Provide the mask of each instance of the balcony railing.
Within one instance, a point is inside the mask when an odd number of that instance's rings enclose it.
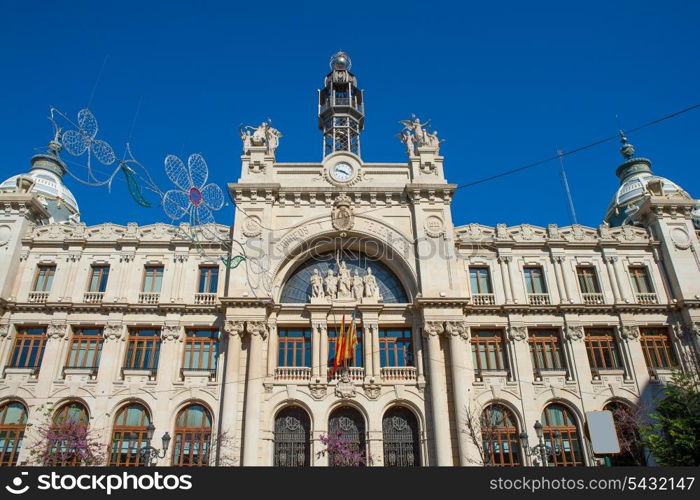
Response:
[[[495,305],[495,298],[493,293],[481,293],[479,294],[472,294],[472,300],[473,304],[479,306],[491,305]]]
[[[364,367],[350,367],[347,369],[351,380],[363,380],[364,378],[365,371]],[[338,380],[342,378],[342,368],[336,371],[332,376],[332,380]],[[330,375],[332,368],[328,368],[328,375]]]
[[[416,367],[407,366],[405,367],[381,367],[381,376],[383,380],[416,380]]]
[[[583,303],[587,305],[596,305],[604,303],[604,297],[602,293],[582,293]]]
[[[200,305],[213,305],[216,303],[217,293],[195,293],[195,304]]]
[[[86,292],[85,291],[83,300],[85,303],[94,304],[98,304],[102,302],[104,296],[104,292]]]
[[[658,302],[657,294],[655,293],[638,293],[636,294],[637,302],[640,304],[657,304]]]
[[[275,369],[274,376],[275,380],[298,380],[302,381],[306,380],[310,380],[311,376],[311,367],[279,367]]]
[[[31,291],[33,292],[29,292],[28,299],[29,303],[46,303],[49,295],[49,292],[37,291]]]
[[[545,293],[529,293],[528,296],[528,300],[530,305],[550,305],[550,298],[549,294]]]
[[[160,294],[158,293],[151,293],[141,292],[139,295],[139,303],[142,304],[158,304]]]

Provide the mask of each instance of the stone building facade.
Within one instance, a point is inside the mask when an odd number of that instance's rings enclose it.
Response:
[[[402,133],[409,159],[400,163],[366,163],[359,156],[365,104],[346,54],[336,54],[319,96],[319,128],[323,131],[324,159],[315,163],[279,163],[274,156],[281,135],[267,124],[242,132],[243,149],[240,179],[227,185],[236,208],[233,226],[81,224],[77,202],[63,184],[59,141],[52,141],[46,154],[34,156],[30,173],[10,178],[0,188],[0,432],[6,432],[0,462],[4,465],[27,463],[34,438],[27,423],[40,424],[43,406],[87,420],[104,441],[111,464],[137,465],[149,423],[155,427],[155,445],[166,430],[174,439],[158,464],[283,465],[327,465],[334,457],[320,456],[322,435],[338,432],[374,466],[416,465],[534,464],[542,459],[523,445],[520,434],[528,433],[530,447],[538,443],[533,427],[540,420],[552,452],[547,461],[559,465],[591,465],[598,463],[585,434],[586,413],[618,405],[651,405],[674,368],[696,371],[700,320],[700,245],[695,226],[697,202],[673,182],[651,174],[651,161],[637,157],[624,139],[620,187],[600,227],[454,225],[450,206],[457,186],[447,182],[438,136],[416,118],[406,122]],[[356,323],[358,339],[352,362],[331,374],[341,324]],[[483,423],[495,418],[497,428],[486,437]],[[243,251],[246,258],[236,267],[232,259]]]

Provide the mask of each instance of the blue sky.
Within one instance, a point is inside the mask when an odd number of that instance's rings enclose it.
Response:
[[[353,69],[366,93],[366,128],[361,138],[364,161],[405,162],[404,146],[395,138],[401,127],[397,122],[413,113],[431,121],[442,137],[447,179],[457,184],[468,183],[617,133],[616,114],[628,128],[700,102],[699,30],[700,6],[697,2],[434,2],[177,2],[41,2],[4,0],[0,28],[0,142],[3,152],[0,177],[26,171],[31,156],[46,145],[52,133],[46,117],[52,105],[72,116],[88,104],[100,123],[99,137],[111,143],[120,157],[129,134],[134,154],[167,190],[162,161],[166,154],[202,153],[210,166],[210,179],[222,186],[240,176],[239,123],[256,124],[270,116],[283,135],[277,161],[321,161],[321,139],[316,120],[316,91],[328,69],[329,55],[341,48],[352,56]],[[571,223],[556,161],[543,166],[458,191],[453,206],[454,223],[565,225]],[[694,196],[700,196],[697,147],[700,128],[700,109],[629,136],[639,155],[652,159],[655,172],[679,183]],[[567,158],[565,163],[580,224],[598,226],[618,182],[613,172],[621,160],[615,141]],[[66,182],[77,198],[87,224],[168,221],[160,209],[140,207],[129,197],[124,180],[118,179],[109,195],[105,188],[86,187],[67,177]],[[217,214],[217,221],[229,224],[233,211],[230,205]],[[70,163],[76,174],[85,176],[82,167]]]

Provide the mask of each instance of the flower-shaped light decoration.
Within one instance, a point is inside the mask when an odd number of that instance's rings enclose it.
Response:
[[[191,226],[199,226],[216,223],[212,212],[221,209],[224,203],[223,191],[214,183],[206,184],[208,176],[208,167],[203,157],[198,154],[193,154],[189,157],[187,169],[178,156],[168,155],[165,159],[165,168],[167,176],[179,189],[168,190],[163,197],[163,210],[172,220],[178,220],[189,214],[189,222]]]
[[[78,130],[69,130],[63,133],[61,137],[61,141],[64,149],[74,156],[80,156],[87,152],[88,153],[87,162],[88,174],[91,178],[95,179],[90,166],[90,159],[92,155],[101,163],[105,165],[110,165],[115,162],[116,158],[112,147],[106,142],[102,140],[96,139],[98,128],[97,120],[91,112],[87,109],[83,109],[78,112],[77,121],[77,126]]]

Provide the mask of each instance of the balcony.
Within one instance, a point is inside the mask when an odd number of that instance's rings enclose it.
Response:
[[[364,379],[365,370],[364,367],[348,367],[348,373],[351,380],[360,381]],[[333,380],[340,380],[342,377],[342,369],[337,370],[331,378],[330,374],[333,368],[328,368],[328,376]]]
[[[37,291],[31,291],[33,292],[29,292],[28,298],[28,302],[33,303],[46,303],[49,295],[49,292]]]
[[[276,380],[306,381],[311,379],[311,367],[279,367],[275,369],[274,378]]]
[[[201,382],[214,381],[216,378],[216,368],[181,368],[181,379],[186,382]]]
[[[550,297],[548,293],[529,293],[528,296],[528,301],[530,305],[538,306],[543,305],[550,305],[551,301],[550,302]]]
[[[216,305],[217,294],[215,293],[195,293],[195,305]]]
[[[63,376],[65,380],[72,381],[85,382],[96,379],[98,371],[99,366],[64,366],[63,371]]]
[[[381,376],[383,380],[405,381],[408,380],[416,380],[416,368],[411,366],[406,366],[404,367],[381,367]]]
[[[581,293],[584,305],[595,305],[604,304],[604,297],[602,293]]]
[[[153,305],[158,304],[160,293],[152,293],[140,292],[139,295],[139,304],[146,304]]]
[[[122,368],[122,378],[125,382],[130,383],[143,383],[156,380],[157,368],[136,368],[127,366]]]
[[[104,292],[85,292],[84,295],[83,302],[90,304],[99,304],[103,302]]]
[[[651,304],[658,304],[658,299],[656,293],[637,293],[636,295],[637,303],[646,305]]]
[[[474,305],[481,306],[495,305],[495,298],[493,293],[482,293],[478,294],[472,294],[472,302]]]

